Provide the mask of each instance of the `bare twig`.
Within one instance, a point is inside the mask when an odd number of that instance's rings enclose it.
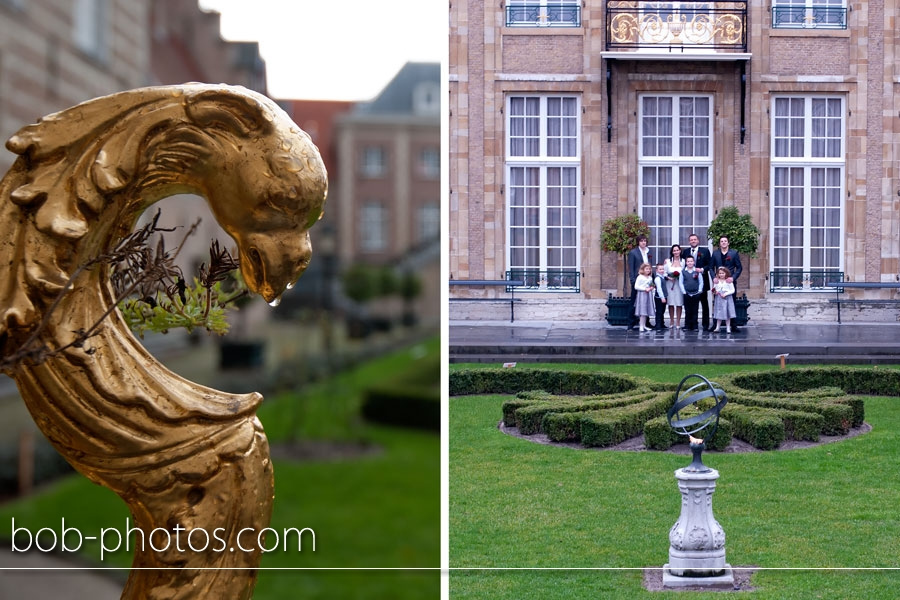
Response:
[[[197,231],[199,220],[192,224],[173,253],[166,252],[163,236],[159,236],[156,246],[151,246],[151,238],[155,234],[174,231],[174,228],[164,228],[157,226],[161,212],[157,211],[151,221],[124,238],[115,248],[77,267],[44,313],[42,318],[19,349],[0,360],[0,371],[12,370],[24,362],[38,364],[73,347],[83,348],[86,342],[98,332],[103,321],[126,299],[135,294],[152,308],[159,306],[155,298],[158,292],[163,292],[171,301],[161,306],[168,312],[185,315],[183,309],[187,304],[185,279],[179,267],[174,264],[174,260],[182,250],[187,239]],[[110,267],[112,271],[110,277],[115,300],[90,327],[73,332],[76,336],[70,343],[52,349],[41,338],[52,316],[71,289],[76,279],[85,271],[98,265]],[[214,240],[210,248],[210,266],[200,265],[200,280],[206,291],[204,319],[209,313],[215,284],[226,279],[231,271],[238,267],[238,263],[227,250],[220,249],[218,242]],[[221,302],[220,306],[233,301],[242,294],[238,294]],[[93,349],[89,348],[84,351],[92,355]],[[174,301],[176,295],[181,304]]]

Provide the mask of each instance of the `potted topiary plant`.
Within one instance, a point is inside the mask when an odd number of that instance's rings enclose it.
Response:
[[[637,246],[637,238],[641,235],[650,236],[650,229],[647,223],[635,214],[627,214],[615,217],[604,222],[600,240],[602,250],[619,254],[623,259],[623,295],[619,297],[608,297],[606,303],[608,311],[606,319],[610,325],[620,325],[627,326],[631,319],[630,311],[631,303],[627,285],[627,253]]]
[[[740,215],[738,209],[732,205],[721,209],[710,224],[707,230],[707,236],[716,247],[721,236],[728,236],[730,247],[742,254],[756,259],[760,234],[759,230],[753,222],[749,214]]]
[[[721,209],[714,220],[710,224],[707,230],[707,238],[713,242],[713,246],[717,248],[719,239],[723,236],[728,237],[730,247],[740,254],[753,258],[757,258],[757,253],[760,235],[760,231],[753,222],[749,214],[741,215],[736,207],[730,206]],[[739,297],[735,297],[735,309],[737,315],[733,323],[738,326],[744,326],[750,318],[747,313],[750,303],[745,293]]]

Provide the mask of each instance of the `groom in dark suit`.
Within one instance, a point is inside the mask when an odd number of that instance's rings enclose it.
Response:
[[[731,275],[735,289],[734,298],[737,299],[738,278],[742,272],[742,266],[739,255],[737,251],[729,248],[729,239],[726,235],[719,238],[719,249],[713,252],[711,258],[711,266],[712,272],[709,276],[716,277],[715,272],[718,268],[723,266],[728,269]],[[732,331],[735,332],[739,329],[732,323]]]
[[[711,265],[714,272],[710,275],[715,278],[715,270],[723,266],[727,268],[731,274],[735,288],[735,298],[737,293],[737,282],[739,277],[742,272],[742,266],[739,255],[737,251],[729,248],[729,240],[727,236],[721,236],[719,240],[719,250],[713,252],[711,258]]]
[[[637,291],[635,288],[635,282],[639,272],[640,265],[644,263],[651,264],[652,256],[648,248],[648,239],[644,234],[637,237],[637,246],[629,252],[627,262],[631,288],[630,319],[628,329],[631,330],[635,328],[638,322],[635,312],[635,306]]]
[[[704,330],[709,330],[710,312],[710,308],[708,295],[711,288],[711,279],[708,273],[711,263],[711,255],[709,249],[705,246],[700,247],[700,241],[697,234],[692,233],[689,237],[689,247],[683,256],[692,256],[694,259],[694,268],[700,272],[703,283],[703,290],[699,297],[699,305],[702,310],[702,326]]]

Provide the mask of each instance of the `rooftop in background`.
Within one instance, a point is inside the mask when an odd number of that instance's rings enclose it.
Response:
[[[336,119],[352,110],[357,103],[350,101],[311,100],[278,100],[280,104],[299,127],[308,133],[321,153],[330,180],[336,179],[337,173],[337,145],[334,136],[334,128]]]
[[[354,110],[354,115],[414,115],[438,119],[440,112],[440,64],[408,62],[372,101],[359,103]]]

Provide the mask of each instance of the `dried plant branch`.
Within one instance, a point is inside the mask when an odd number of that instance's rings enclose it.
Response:
[[[210,266],[201,265],[199,277],[193,286],[188,285],[183,274],[174,261],[183,248],[187,239],[197,231],[200,219],[190,226],[174,252],[167,252],[162,235],[153,243],[153,236],[176,229],[159,227],[158,222],[161,214],[158,210],[149,222],[126,237],[113,249],[76,268],[45,312],[42,319],[18,350],[0,360],[0,370],[13,369],[24,362],[38,364],[73,347],[83,348],[88,340],[98,332],[103,321],[117,308],[121,309],[130,327],[142,336],[146,329],[165,332],[172,328],[183,327],[189,330],[200,326],[222,335],[229,328],[224,316],[224,309],[248,292],[239,288],[228,297],[220,286],[239,265],[237,260],[215,240],[210,244]],[[110,278],[115,301],[89,328],[76,331],[73,341],[52,349],[42,338],[54,313],[71,289],[74,282],[84,271],[97,266],[111,268]],[[94,349],[88,348],[84,351],[91,355]]]

